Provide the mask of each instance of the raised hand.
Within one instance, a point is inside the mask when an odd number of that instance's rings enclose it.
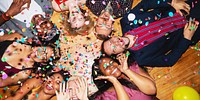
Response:
[[[120,64],[118,67],[120,70],[121,71],[123,72],[128,69],[128,64],[127,63],[128,55],[127,57],[125,53],[121,53],[117,55],[117,59],[119,60]]]
[[[83,78],[80,77],[75,81],[78,87],[78,89],[76,89],[76,93],[77,97],[81,100],[88,100],[87,94],[88,92],[86,80]]]
[[[30,7],[31,0],[13,0],[12,4],[11,5],[7,11],[6,10],[6,14],[8,14],[8,16],[14,16],[21,12],[23,10]],[[24,7],[25,4],[27,4],[27,7]]]
[[[57,90],[55,91],[56,93],[57,100],[69,100],[69,92],[66,86],[66,83],[64,82],[62,83],[60,83],[60,88],[59,93]]]
[[[174,7],[175,10],[182,16],[185,14],[181,12],[181,10],[185,11],[187,14],[188,15],[190,10],[190,6],[183,0],[172,0],[171,6]]]
[[[193,18],[190,18],[189,22],[185,25],[183,35],[184,33],[184,38],[189,39],[187,40],[191,40],[193,35],[194,35],[194,33],[198,27],[199,22],[194,20],[196,19],[195,18],[191,19]]]

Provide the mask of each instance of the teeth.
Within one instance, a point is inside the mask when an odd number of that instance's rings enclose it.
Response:
[[[49,84],[47,84],[49,88],[50,87],[52,89],[54,88]]]
[[[111,74],[115,73],[117,70],[117,68],[115,68],[113,72]]]

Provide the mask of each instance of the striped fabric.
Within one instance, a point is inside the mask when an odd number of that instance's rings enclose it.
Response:
[[[153,42],[159,38],[168,34],[179,29],[184,27],[186,23],[187,22],[185,18],[179,14],[175,13],[174,16],[165,18],[162,19],[151,23],[147,25],[144,25],[135,29],[132,30],[124,34],[126,35],[130,34],[133,35],[138,36],[138,37],[134,45],[131,49],[134,50],[138,50],[149,44]]]

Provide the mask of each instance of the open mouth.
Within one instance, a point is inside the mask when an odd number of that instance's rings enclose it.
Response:
[[[114,74],[117,70],[117,68],[115,68],[111,74]]]
[[[53,89],[52,85],[48,84],[46,86],[47,90],[53,90]]]

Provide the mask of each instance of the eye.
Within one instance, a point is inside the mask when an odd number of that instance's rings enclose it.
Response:
[[[58,80],[55,82],[58,84],[62,83]]]

